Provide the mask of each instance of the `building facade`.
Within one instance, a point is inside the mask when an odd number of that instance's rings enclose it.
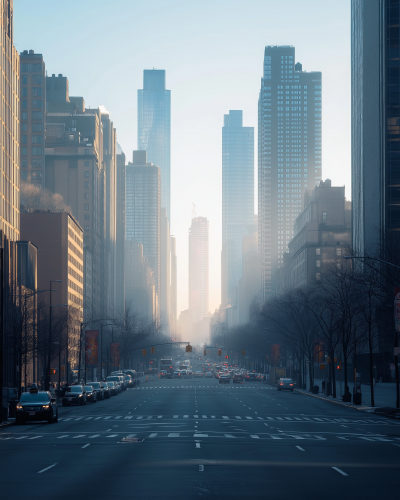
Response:
[[[283,257],[292,235],[294,221],[302,209],[302,200],[305,189],[312,190],[321,179],[321,109],[322,89],[320,72],[304,72],[300,63],[295,64],[295,48],[291,46],[266,46],[264,54],[264,66],[258,105],[258,212],[259,234],[258,241],[261,259],[262,298],[265,299],[275,292],[275,277],[278,267],[283,264]]]
[[[21,181],[29,182],[40,188],[45,188],[45,146],[44,142],[46,122],[45,120],[46,88],[45,66],[42,54],[35,54],[33,50],[24,50],[20,55],[21,110],[20,132],[21,148]]]
[[[192,324],[196,323],[208,315],[209,311],[209,223],[206,217],[193,217],[189,232],[189,308]]]
[[[170,242],[170,235],[169,224],[165,208],[161,208],[161,233],[160,256],[160,310],[162,319],[167,328],[170,326],[170,303],[171,281],[171,265]]]
[[[123,310],[125,301],[125,280],[124,263],[125,241],[125,165],[126,159],[125,155],[122,151],[117,154],[117,185],[116,208],[116,306],[117,310]]]
[[[170,149],[171,95],[170,90],[166,90],[165,74],[165,70],[153,70],[144,70],[143,77],[143,89],[138,89],[138,119],[137,144],[138,150],[143,150],[147,152],[147,161],[156,165],[160,168],[161,176],[161,207],[166,209],[167,217],[171,224],[170,213]]]
[[[176,244],[176,240],[175,236],[171,236],[170,239],[170,276],[170,327],[172,332],[176,334],[177,328],[177,263]]]
[[[384,249],[385,233],[400,230],[400,144],[399,140],[400,128],[399,88],[400,82],[400,68],[398,63],[400,55],[399,36],[400,6],[397,0],[351,0],[351,16],[352,118],[352,160],[353,250],[360,255],[375,252],[379,246]]]
[[[236,110],[230,110],[228,115],[224,115],[224,125],[222,129],[222,259],[221,263],[222,277],[221,289],[222,293],[221,302],[224,307],[235,304],[237,300],[237,287],[242,274],[242,239],[247,234],[249,226],[253,224],[254,216],[254,127],[243,127],[242,111]]]
[[[147,163],[146,151],[133,151],[133,162],[126,165],[126,241],[135,241],[143,245],[143,256],[148,262],[153,272],[155,289],[158,301],[160,297],[161,247],[161,175],[159,167],[151,163]],[[126,282],[126,287],[130,286],[127,282],[132,279],[126,272],[125,276]]]
[[[2,104],[0,112],[0,130],[2,158],[0,166],[0,230],[8,240],[15,241],[19,240],[19,220],[20,198],[19,194],[20,168],[19,154],[20,140],[20,58],[13,44],[13,0],[0,0],[0,18],[1,46],[0,63],[2,78],[0,84],[0,89],[2,97]]]

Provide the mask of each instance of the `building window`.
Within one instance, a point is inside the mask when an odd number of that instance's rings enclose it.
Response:
[[[21,138],[21,143],[23,144],[27,144],[27,135],[22,135]]]
[[[22,97],[27,97],[27,87],[22,87],[21,92]]]
[[[86,192],[84,194],[84,199],[88,200],[89,198],[89,194],[90,193]]]
[[[326,222],[327,220],[327,211],[323,211],[322,214],[322,222]]]
[[[89,210],[89,205],[90,204],[86,203],[84,205],[84,210]]]
[[[85,149],[84,152],[85,155],[89,155],[90,154],[90,150],[89,149]]]
[[[42,76],[40,75],[33,75],[32,78],[32,84],[35,85],[41,85],[42,83]]]
[[[32,135],[32,143],[35,144],[42,144],[43,140],[43,136],[41,135]]]
[[[23,75],[22,78],[22,84],[25,85],[28,83],[28,77],[27,75]]]
[[[39,147],[32,147],[32,155],[35,156],[42,156],[43,154],[43,148]]]
[[[32,108],[41,109],[42,107],[42,105],[43,101],[41,100],[32,100]]]
[[[84,230],[87,231],[89,231],[89,227],[87,224],[85,227],[84,225]]]
[[[35,168],[42,168],[43,166],[42,159],[33,159],[32,162],[32,167]]]
[[[87,167],[89,167],[89,161],[85,160],[84,162],[84,166]]]
[[[21,179],[25,181],[27,180],[27,171],[22,171],[21,174]]]
[[[89,218],[89,214],[84,214],[84,220],[87,220],[88,222]]]
[[[321,273],[316,273],[316,279],[317,281],[320,280],[321,275],[319,274]]]
[[[25,159],[24,158],[21,162],[21,167],[23,168],[27,168],[27,160]]]
[[[32,88],[32,96],[37,97],[41,97],[42,95],[42,88],[40,87],[34,87],[36,88]],[[40,105],[39,107],[41,107]]]
[[[316,248],[316,255],[321,255],[321,249],[320,248]]]
[[[23,132],[27,132],[27,124],[25,123],[21,123],[21,131]]]
[[[72,127],[76,127],[77,123],[77,120],[71,120],[71,125]]]
[[[336,254],[337,256],[341,256],[342,254],[342,249],[341,247],[337,247],[336,250]]]
[[[31,175],[33,180],[42,180],[42,172],[38,171],[32,171],[32,174]]]
[[[89,171],[84,171],[84,176],[85,178],[89,178]]]
[[[32,126],[32,132],[42,132],[42,124],[40,123],[33,123]]]
[[[28,116],[26,115],[28,115],[26,111],[24,112],[22,112],[21,115],[21,119],[23,120],[27,120]]]
[[[317,259],[316,262],[316,267],[319,268],[321,267],[321,260]]]
[[[21,101],[21,107],[23,108],[27,108],[27,101],[28,100],[24,99],[22,100]]]
[[[23,156],[27,156],[27,147],[21,147],[21,155]]]
[[[42,112],[33,112],[32,115],[32,119],[35,120],[41,120],[43,119],[43,115]]]
[[[85,181],[84,186],[85,189],[89,189],[89,182],[87,181]]]

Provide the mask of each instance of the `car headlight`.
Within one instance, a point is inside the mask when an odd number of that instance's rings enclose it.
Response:
[[[82,394],[79,394],[78,397],[82,397]]]
[[[42,409],[49,409],[50,407],[50,405],[44,405],[43,404]]]
[[[18,410],[22,410],[23,408],[23,406],[19,404],[17,404],[16,409]]]

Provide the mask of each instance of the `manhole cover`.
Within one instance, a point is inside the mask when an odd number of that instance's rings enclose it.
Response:
[[[144,441],[144,438],[123,438],[121,441],[121,443],[135,443]]]

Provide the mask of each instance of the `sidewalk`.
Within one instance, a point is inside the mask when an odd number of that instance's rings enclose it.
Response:
[[[375,407],[380,407],[395,408],[396,404],[396,383],[376,383],[374,390],[374,397]],[[369,385],[362,384],[361,388],[362,394],[362,407],[366,406],[370,407],[371,403],[371,393]],[[336,386],[337,396],[336,400],[341,402],[341,397],[344,392],[344,384],[337,381]],[[322,380],[315,379],[314,384],[319,386],[320,391],[319,396],[322,396],[326,399],[336,401],[332,396],[327,397],[322,394]],[[353,385],[349,383],[350,392],[352,393]],[[354,406],[351,402],[350,406]]]

